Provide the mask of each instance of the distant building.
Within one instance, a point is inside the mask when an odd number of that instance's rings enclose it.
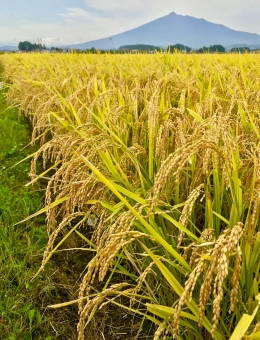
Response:
[[[68,53],[71,51],[69,49],[65,48],[60,48],[62,54],[63,53]]]

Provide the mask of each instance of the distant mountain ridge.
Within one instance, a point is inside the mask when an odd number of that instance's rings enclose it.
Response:
[[[212,23],[204,19],[199,19],[194,17],[179,15],[174,12],[170,13],[170,14],[152,21],[141,26],[119,34],[105,38],[79,44],[70,45],[67,47],[82,49],[89,49],[93,47],[97,49],[119,49],[120,46],[127,45],[144,44],[158,46],[166,49],[168,45],[172,45],[180,43],[195,49],[205,46],[222,44],[221,45],[230,47],[228,46],[236,47],[250,45],[260,45],[260,36],[259,34],[233,30],[223,25]]]
[[[233,45],[226,46],[226,50],[228,51],[232,49],[233,48],[247,47],[248,48],[251,50],[258,49],[260,49],[260,44],[254,44],[250,45],[244,44],[231,44]]]
[[[0,49],[0,51],[14,51],[18,50],[18,46],[1,46]]]

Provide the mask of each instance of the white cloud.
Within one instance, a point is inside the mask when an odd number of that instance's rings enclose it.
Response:
[[[42,43],[48,46],[53,45],[51,46],[57,45],[59,45],[65,42],[60,38],[48,37],[47,38],[43,38],[41,39]]]
[[[173,0],[164,0],[162,5],[161,1],[155,0],[123,0],[125,1],[119,0],[112,0],[114,1],[108,0],[85,0],[85,3],[89,6],[99,11],[109,12],[126,11],[130,14],[133,13],[138,12],[142,14],[146,14],[154,11],[160,9],[165,8],[167,13],[171,7],[173,11],[175,5]]]
[[[81,8],[66,8],[67,12],[66,13],[58,14],[61,16],[65,18],[74,19],[82,19],[91,18],[92,14],[93,13],[88,12]]]
[[[28,40],[32,42],[36,42],[38,38],[41,38],[44,44],[48,46],[58,46],[77,43],[81,43],[113,35],[128,29],[133,28],[133,23],[129,20],[121,19],[116,21],[112,18],[100,17],[96,15],[92,15],[90,19],[80,20],[76,17],[70,17],[64,18],[63,22],[51,23],[46,24],[42,22],[24,20],[16,24],[16,27],[1,27],[0,32],[0,45],[6,45],[6,38],[15,36],[18,41]]]
[[[166,15],[173,11],[176,6],[177,0],[160,0],[162,1],[154,0],[97,0],[85,0],[85,4],[97,12],[104,13],[102,14],[118,18],[123,15],[125,19],[131,18],[133,25],[137,21],[138,25],[146,23],[150,20],[155,19],[161,16]],[[142,18],[142,22],[140,22],[140,18]],[[136,25],[132,26],[136,28]]]

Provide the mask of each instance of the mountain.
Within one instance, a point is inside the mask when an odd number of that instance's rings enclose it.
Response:
[[[236,44],[246,45],[260,44],[260,35],[252,33],[237,31],[220,24],[215,24],[205,20],[189,16],[179,15],[173,12],[168,15],[157,19],[134,29],[106,38],[69,46],[68,47],[80,49],[89,49],[93,47],[97,49],[119,49],[119,47],[124,45],[145,44],[160,46],[166,49],[168,45],[172,45],[180,43],[193,48],[198,48],[211,45],[218,44],[225,46]]]
[[[1,46],[0,49],[0,51],[14,51],[18,50],[18,46]]]

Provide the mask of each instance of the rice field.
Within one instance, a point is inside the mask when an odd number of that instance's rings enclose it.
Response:
[[[46,184],[45,207],[33,215],[46,214],[46,229],[49,239],[37,276],[70,235],[75,234],[81,240],[80,249],[87,254],[86,269],[79,279],[81,283],[77,300],[56,304],[49,308],[60,308],[74,304],[78,304],[79,318],[77,329],[79,340],[88,339],[88,326],[102,308],[112,305],[138,316],[137,331],[133,337],[125,334],[125,339],[145,339],[147,323],[152,326],[152,332],[146,339],[260,339],[260,234],[259,230],[260,204],[260,56],[252,54],[244,55],[206,55],[158,54],[153,55],[3,55],[0,60],[4,67],[4,83],[8,88],[8,101],[19,108],[20,113],[29,119],[32,127],[32,144],[39,143],[39,150],[31,155],[30,186],[43,178]],[[39,160],[43,160],[44,172],[39,174],[37,165]],[[105,335],[97,334],[96,339],[110,339]],[[24,215],[24,222],[31,218]]]

